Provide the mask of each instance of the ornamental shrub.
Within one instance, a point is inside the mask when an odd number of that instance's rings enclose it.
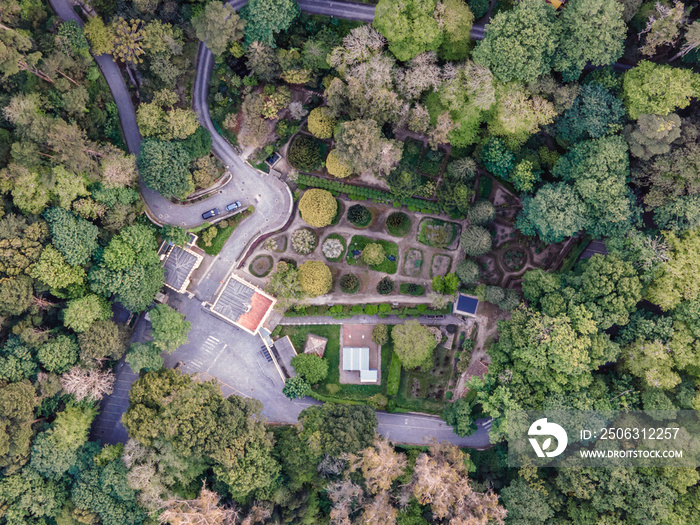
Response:
[[[479,279],[481,271],[479,265],[475,262],[469,259],[465,259],[459,263],[456,270],[456,274],[460,281],[464,284],[470,284],[475,283]]]
[[[373,328],[372,335],[372,340],[375,344],[379,345],[383,345],[389,342],[389,330],[387,324],[378,324]]]
[[[370,222],[372,218],[371,212],[365,207],[359,204],[355,204],[348,209],[347,217],[350,222],[356,226],[363,227],[367,226]]]
[[[322,250],[325,257],[329,259],[335,259],[339,258],[342,254],[344,250],[343,244],[339,239],[335,238],[327,238],[324,242],[322,246]]]
[[[297,254],[306,255],[314,251],[317,244],[317,239],[314,233],[309,228],[300,228],[293,232],[291,239],[292,248]]]
[[[393,292],[394,288],[394,281],[387,277],[385,277],[379,281],[376,288],[377,292],[382,295],[387,295]]]
[[[326,168],[329,174],[339,178],[343,178],[347,177],[352,174],[351,166],[339,157],[336,149],[331,150],[326,159]]]
[[[484,254],[491,250],[492,244],[492,239],[488,230],[482,226],[473,225],[465,228],[461,235],[461,243],[463,251],[469,256],[476,257]]]
[[[505,297],[505,293],[503,289],[497,286],[487,286],[485,292],[485,300],[490,303],[498,305]]]
[[[318,168],[322,161],[319,147],[315,139],[299,134],[289,146],[288,161],[294,168],[305,171],[312,171]]]
[[[394,236],[403,236],[407,234],[411,226],[411,222],[408,216],[402,212],[392,212],[387,218],[386,223],[387,231]]]
[[[385,257],[384,249],[382,245],[378,243],[369,243],[362,251],[361,258],[364,263],[370,266],[376,266],[380,264],[384,261]]]
[[[335,125],[335,121],[331,109],[327,107],[318,107],[311,111],[308,118],[308,129],[313,135],[320,139],[330,139],[333,134],[333,129]]]
[[[324,227],[330,224],[337,214],[338,203],[329,191],[320,189],[308,189],[302,196],[299,203],[299,209],[303,220],[313,227]]]
[[[467,217],[471,224],[484,226],[490,223],[494,220],[496,212],[494,205],[489,200],[480,200],[467,210]]]
[[[332,283],[332,276],[329,267],[320,261],[307,261],[300,266],[298,270],[298,279],[302,289],[308,296],[313,297],[324,295],[331,289]]]
[[[352,274],[346,274],[341,277],[339,282],[341,291],[351,294],[355,293],[359,290],[360,284],[360,279],[356,275]]]

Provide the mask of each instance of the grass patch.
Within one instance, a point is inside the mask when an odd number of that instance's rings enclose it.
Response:
[[[353,252],[357,251],[361,252],[369,243],[378,243],[384,248],[385,254],[385,258],[379,265],[373,266],[369,266],[370,269],[390,274],[396,274],[398,267],[398,244],[389,241],[373,239],[359,235],[356,235],[352,237],[347,253],[346,258],[347,263],[351,265],[364,265],[360,257],[356,258]],[[392,261],[388,258],[393,256],[394,260]]]
[[[400,294],[406,295],[417,296],[421,296],[425,294],[425,288],[421,285],[413,283],[401,283],[399,288]]]
[[[329,239],[336,239],[340,241],[343,247],[341,254],[335,258],[331,258],[324,256],[329,262],[338,262],[342,261],[344,255],[347,249],[347,244],[345,238],[339,234],[333,233],[324,238],[324,242]],[[320,247],[323,254],[323,242]]]
[[[487,199],[490,195],[493,181],[491,177],[486,176],[482,176],[479,180],[479,184],[478,188],[479,198],[482,199]]]
[[[439,345],[434,351],[433,355],[434,363],[430,370],[424,372],[419,368],[412,370],[402,370],[400,386],[396,400],[398,406],[411,410],[436,414],[440,414],[446,405],[445,397],[448,390],[448,386],[453,370],[454,352]]]
[[[224,228],[217,227],[217,233],[212,241],[210,246],[206,246],[200,235],[197,241],[197,245],[208,255],[214,256],[219,254],[226,242],[242,220],[249,216],[252,213],[248,208],[242,212],[235,215],[227,219],[228,226]]]
[[[401,163],[407,168],[415,170],[418,168],[420,158],[423,151],[423,142],[414,139],[409,137],[404,142],[404,148],[401,160]]]

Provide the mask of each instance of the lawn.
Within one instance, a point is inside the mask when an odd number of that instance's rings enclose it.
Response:
[[[210,246],[206,246],[201,237],[201,233],[197,241],[197,245],[208,255],[215,256],[219,254],[226,242],[242,220],[249,216],[252,212],[253,208],[251,205],[249,208],[227,219],[228,226],[223,228],[216,226],[217,230],[217,234],[212,241]]]
[[[352,237],[346,256],[346,262],[351,265],[364,265],[360,257],[355,258],[355,252],[361,252],[369,243],[379,243],[384,249],[386,257],[383,262],[375,266],[369,266],[370,269],[389,274],[396,274],[398,267],[398,244],[389,241],[373,239],[359,235],[356,235]],[[388,258],[393,256],[393,261]]]
[[[382,381],[380,385],[340,385],[339,380],[340,352],[340,325],[317,325],[287,326],[279,325],[272,334],[276,336],[289,336],[298,353],[302,353],[308,332],[328,338],[328,342],[324,356],[329,365],[329,373],[327,378],[313,390],[322,396],[354,401],[364,402],[370,397],[376,394],[384,394],[393,349],[393,345],[389,344],[382,347],[381,356],[381,375]]]
[[[438,346],[434,352],[434,366],[425,373],[419,368],[408,371],[402,368],[401,380],[396,402],[399,407],[415,411],[438,414],[442,412],[446,404],[447,385],[448,385],[453,371],[454,355],[453,351],[442,346]],[[416,395],[412,395],[415,389]]]

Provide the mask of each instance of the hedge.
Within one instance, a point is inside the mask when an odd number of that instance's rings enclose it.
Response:
[[[452,313],[452,303],[448,303],[447,307],[440,309],[430,309],[429,304],[419,304],[414,307],[395,307],[390,303],[382,303],[378,304],[367,305],[364,307],[366,315],[374,315],[375,306],[377,315],[381,318],[385,318],[389,315],[396,315],[402,318],[410,316],[414,317],[418,317],[426,315],[446,315]],[[329,307],[326,305],[291,308],[284,313],[285,317],[294,317],[324,315],[329,315],[337,319],[352,317],[352,307],[356,305],[345,305],[337,304]]]
[[[371,200],[375,203],[393,204],[398,198],[390,192],[348,184],[301,173],[298,176],[297,184],[300,189],[309,187],[325,189],[332,192],[345,193],[353,200]],[[407,206],[410,211],[419,211],[423,213],[438,213],[444,210],[437,202],[429,201],[412,197],[398,200],[402,205]]]
[[[392,355],[392,357],[387,380],[386,392],[388,396],[394,396],[398,394],[399,386],[400,386],[401,370],[402,366],[400,360],[395,352]]]

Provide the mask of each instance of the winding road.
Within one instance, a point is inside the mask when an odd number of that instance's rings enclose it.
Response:
[[[204,44],[200,44],[193,93],[193,107],[199,118],[201,125],[211,132],[214,152],[227,166],[233,175],[231,182],[222,187],[218,193],[201,202],[188,205],[176,205],[141,183],[140,190],[151,217],[161,223],[189,227],[197,226],[203,222],[200,214],[214,207],[222,209],[230,202],[241,200],[245,206],[255,206],[255,211],[249,218],[242,222],[208,271],[205,284],[199,288],[202,296],[196,300],[209,300],[236,262],[245,252],[251,242],[261,235],[278,230],[286,223],[292,211],[293,200],[289,187],[278,179],[254,169],[239,157],[227,141],[217,133],[211,120],[207,101],[208,87],[214,61],[211,53]],[[378,432],[396,442],[422,444],[432,441],[448,441],[456,445],[475,448],[489,447],[490,420],[477,420],[477,432],[465,438],[458,437],[448,425],[438,417],[420,414],[393,414],[378,412]],[[138,156],[141,140],[133,103],[120,70],[110,55],[100,55],[94,57],[115,99],[126,145],[129,152]],[[333,16],[370,23],[374,17],[374,6],[333,1],[299,0],[300,8],[307,13]],[[130,371],[124,371],[124,390],[113,396],[120,406],[110,417],[114,417],[102,439],[107,442],[123,441],[125,437],[118,413],[126,409],[128,387],[136,377],[126,377]],[[67,0],[49,0],[51,6],[60,18],[84,24]],[[474,28],[476,39],[483,38],[483,26]],[[235,0],[229,3],[238,10],[246,0]],[[296,413],[287,413],[290,422],[296,421]]]

